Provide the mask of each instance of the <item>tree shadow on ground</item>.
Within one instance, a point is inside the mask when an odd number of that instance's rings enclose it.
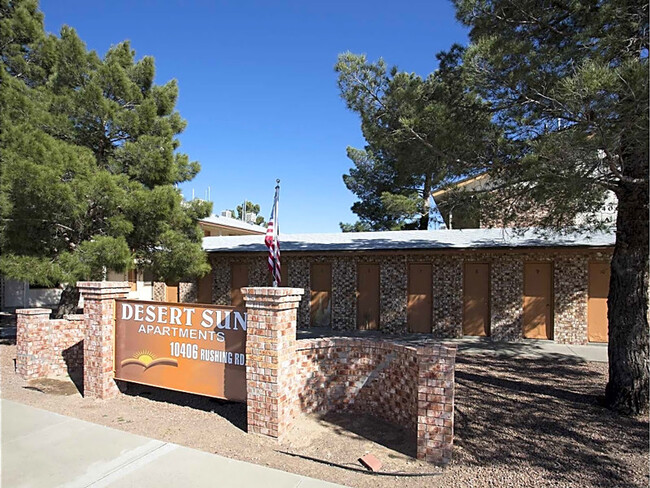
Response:
[[[229,421],[232,425],[247,433],[247,408],[245,403],[234,402],[192,394],[121,381],[117,381],[122,393],[131,396],[143,397],[155,402],[170,403],[181,406],[188,407],[206,412],[213,413]]]
[[[604,408],[601,399],[604,388],[606,365],[596,366],[592,363],[583,363],[525,359],[466,356],[457,359],[456,380],[455,443],[461,447],[457,462],[479,466],[489,466],[504,464],[514,467],[543,469],[547,479],[562,483],[584,483],[586,478],[594,486],[629,485],[631,475],[625,461],[625,452],[647,452],[648,434],[648,421],[638,418],[622,417]]]

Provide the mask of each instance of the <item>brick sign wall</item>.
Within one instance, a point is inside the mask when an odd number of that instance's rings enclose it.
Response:
[[[298,416],[306,412],[344,411],[369,413],[417,432],[417,458],[445,465],[450,460],[453,442],[454,371],[456,347],[441,344],[419,347],[380,340],[342,338],[296,341],[297,312],[304,290],[293,288],[242,288],[246,304],[246,319],[236,317],[233,308],[124,300],[129,290],[128,283],[106,282],[78,283],[84,297],[84,316],[58,320],[49,320],[49,310],[35,309],[19,311],[17,372],[28,379],[58,374],[64,364],[78,364],[83,349],[84,397],[105,399],[120,394],[115,379],[122,379],[203,394],[247,400],[248,432],[280,438],[290,429]],[[245,334],[245,360],[215,361],[217,344],[225,346],[218,358],[228,358],[229,334]],[[228,367],[235,368],[245,392],[241,395],[228,396]],[[186,390],[187,380],[213,387],[222,380],[225,390],[218,392],[193,387]],[[64,357],[71,345],[76,348],[77,356]],[[219,332],[223,332],[224,342],[219,341]],[[154,381],[149,373],[154,373],[158,380]]]

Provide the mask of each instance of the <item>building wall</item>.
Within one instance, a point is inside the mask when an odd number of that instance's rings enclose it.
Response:
[[[59,288],[30,287],[29,283],[22,281],[11,280],[3,278],[3,285],[0,290],[1,296],[0,302],[1,302],[0,310],[8,309],[11,310],[18,308],[29,307],[47,307],[54,308],[59,302],[62,290]]]
[[[475,251],[383,252],[334,253],[315,255],[284,252],[282,265],[288,268],[288,286],[304,288],[305,294],[298,311],[298,325],[303,328],[309,327],[310,266],[315,263],[330,263],[332,271],[332,330],[349,331],[356,329],[356,302],[357,266],[361,263],[377,263],[380,267],[380,331],[401,334],[407,332],[407,299],[408,267],[409,263],[430,263],[432,267],[432,335],[438,337],[461,337],[463,317],[463,272],[465,263],[487,263],[490,267],[490,336],[496,340],[519,340],[523,338],[523,322],[524,262],[549,262],[553,264],[553,305],[554,311],[553,338],[557,343],[587,344],[587,311],[588,261],[609,261],[613,250],[557,249]],[[264,254],[234,255],[213,253],[211,257],[214,273],[214,300],[216,304],[230,305],[230,264],[235,263],[248,263],[250,286],[268,286],[268,273]]]
[[[136,270],[128,272],[118,272],[109,270],[105,281],[120,282],[129,282],[131,288],[128,295],[128,299],[134,299],[150,301],[154,299],[153,292],[153,288],[154,284],[153,280],[149,278],[145,278],[145,272],[142,270]]]

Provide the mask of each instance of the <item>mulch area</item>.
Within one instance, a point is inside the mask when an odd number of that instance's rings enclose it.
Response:
[[[458,356],[456,375],[455,445],[452,464],[443,469],[415,460],[415,434],[369,416],[342,414],[302,416],[282,444],[265,437],[246,434],[245,405],[130,384],[123,396],[105,401],[82,399],[78,389],[80,378],[62,378],[26,382],[14,373],[15,345],[0,345],[1,397],[100,424],[234,458],[354,487],[503,487],[508,486],[647,487],[649,483],[649,426],[647,417],[621,417],[605,409],[601,403],[607,376],[607,364],[494,357],[487,354]],[[368,474],[357,460],[366,453],[372,453],[383,463],[382,474]]]

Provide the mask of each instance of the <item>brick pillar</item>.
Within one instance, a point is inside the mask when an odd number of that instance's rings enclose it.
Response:
[[[49,374],[49,369],[52,358],[52,352],[49,344],[50,330],[50,325],[49,317],[52,310],[41,308],[16,310],[17,320],[17,348],[16,371],[21,377],[27,380],[45,377]]]
[[[128,282],[78,282],[77,285],[84,300],[84,316],[86,324],[84,339],[84,397],[106,399],[117,395],[119,391],[114,380],[114,317],[115,299],[126,298],[130,289]]]
[[[417,458],[429,462],[440,464],[447,464],[451,459],[453,443],[454,405],[454,377],[456,348],[455,344],[417,347],[418,365],[418,413],[417,436]]]
[[[295,397],[297,393],[294,390],[297,310],[304,290],[299,288],[245,287],[242,291],[247,310],[246,376],[247,386],[247,406],[248,432],[261,434],[277,438],[282,436],[287,430],[298,413]]]

